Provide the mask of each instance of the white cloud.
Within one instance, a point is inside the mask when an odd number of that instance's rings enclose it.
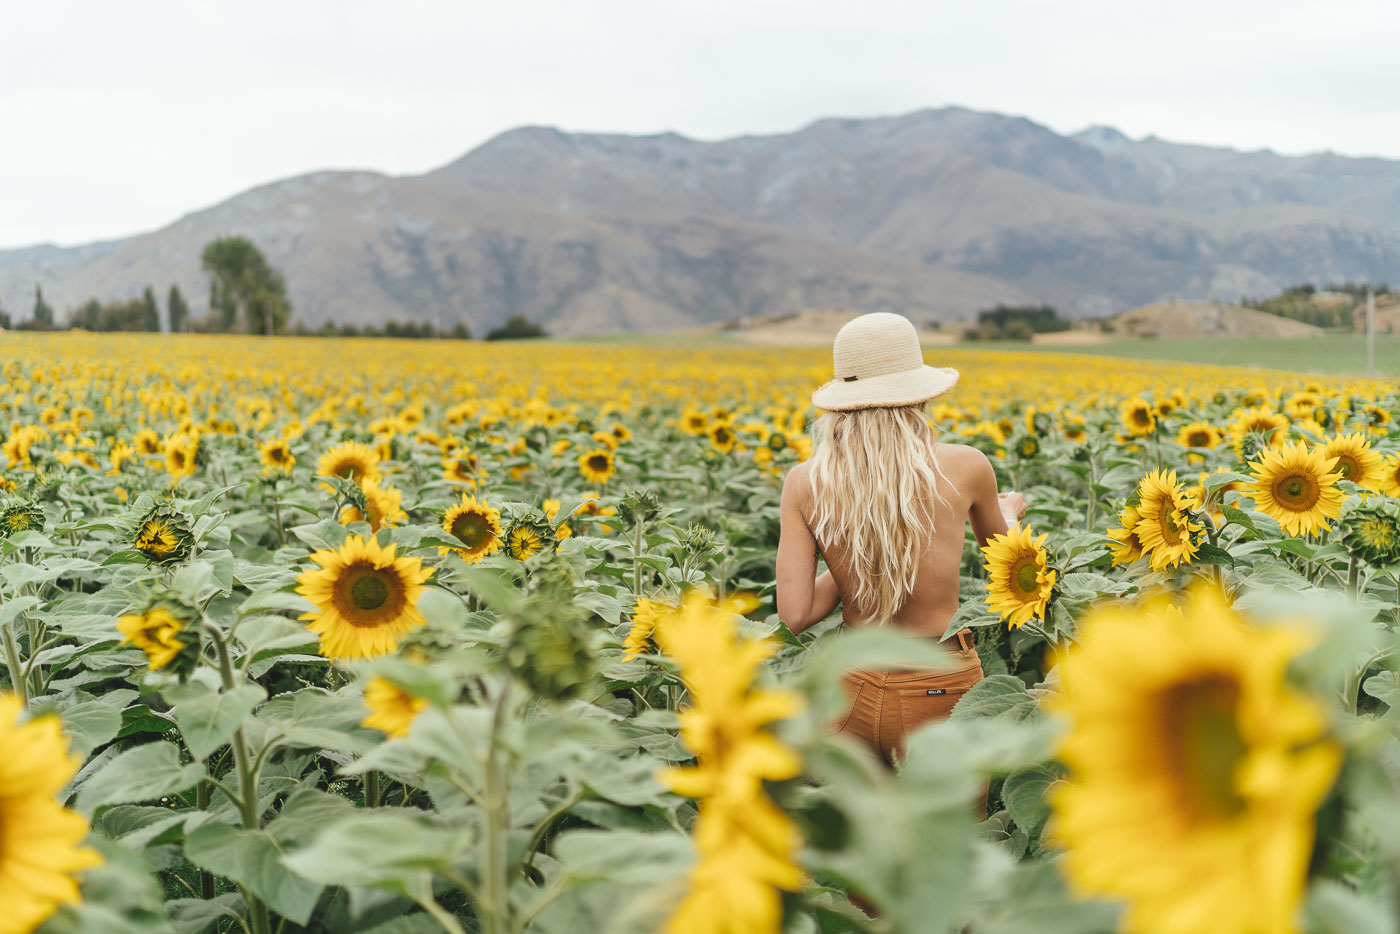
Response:
[[[72,243],[148,230],[260,182],[325,167],[375,168],[403,174],[436,167],[504,129],[531,122],[618,133],[674,130],[703,138],[790,130],[822,116],[889,114],[952,103],[1028,116],[1063,132],[1102,122],[1136,135],[1294,153],[1321,150],[1400,157],[1400,124],[1390,90],[1400,83],[1400,59],[1389,46],[1400,25],[1400,8],[1377,0],[1339,0],[1324,7],[1304,0],[1182,0],[1167,7],[1102,0],[985,0],[981,3],[795,0],[432,2],[428,0],[182,0],[50,0],[40,4],[4,4],[0,25],[0,244]]]

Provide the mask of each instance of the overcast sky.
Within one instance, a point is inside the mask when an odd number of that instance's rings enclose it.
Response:
[[[449,161],[499,132],[523,124],[550,124],[571,130],[646,133],[672,130],[701,139],[792,130],[823,116],[884,116],[948,103],[1026,116],[1064,133],[1102,122],[1131,135],[1297,153],[1323,150],[1400,157],[1400,4],[1384,0],[1177,0],[1169,5],[1100,0],[800,0],[456,0],[0,0],[0,247],[51,241],[65,245],[147,231],[259,183],[322,168],[368,168],[414,174]]]

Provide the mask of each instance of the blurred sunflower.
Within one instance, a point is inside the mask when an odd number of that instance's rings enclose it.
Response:
[[[1378,490],[1382,474],[1382,456],[1372,449],[1370,441],[1364,433],[1356,433],[1335,436],[1328,439],[1322,447],[1324,456],[1337,459],[1332,470],[1343,480],[1351,482],[1366,490]]]
[[[580,472],[584,479],[589,482],[602,484],[608,482],[615,472],[615,462],[613,453],[608,449],[599,448],[580,456],[578,460]]]
[[[380,457],[375,449],[361,442],[347,441],[332,447],[318,459],[316,471],[317,476],[334,476],[360,483],[367,478],[379,479],[380,475]],[[323,484],[323,488],[330,489]]]
[[[368,521],[373,532],[379,532],[382,528],[398,526],[407,520],[407,515],[401,507],[402,492],[391,485],[381,486],[379,482],[372,478],[366,478],[361,485],[368,511],[368,518],[355,505],[345,506],[340,515],[340,522],[347,525],[356,521]]]
[[[162,451],[162,442],[159,436],[153,429],[144,428],[133,438],[132,446],[140,456],[152,457],[160,455]]]
[[[738,439],[730,425],[726,423],[714,423],[709,428],[707,433],[713,447],[722,453],[726,454],[732,451],[737,443]]]
[[[679,422],[680,429],[684,434],[695,435],[705,434],[708,428],[709,418],[703,411],[688,409],[682,413]]]
[[[1030,526],[1014,527],[1004,535],[994,535],[982,550],[987,562],[984,566],[988,574],[986,600],[988,608],[1000,614],[1010,627],[1018,628],[1032,618],[1044,620],[1058,573],[1048,566],[1047,533],[1036,538]]]
[[[296,591],[318,607],[300,618],[309,621],[308,628],[320,636],[321,653],[330,659],[350,659],[374,657],[392,652],[405,634],[425,621],[416,606],[425,581],[433,574],[433,568],[423,568],[419,557],[397,556],[395,543],[382,548],[376,541],[351,534],[338,549],[313,551],[309,559],[321,568],[300,573]]]
[[[1340,477],[1333,470],[1335,459],[1329,457],[1319,448],[1309,448],[1303,441],[1286,444],[1277,450],[1267,449],[1261,453],[1260,460],[1250,463],[1255,480],[1244,492],[1254,500],[1256,508],[1277,520],[1289,535],[1302,536],[1330,528],[1327,521],[1340,515],[1344,495],[1336,485]]]
[[[364,690],[364,704],[370,712],[361,722],[361,726],[383,732],[391,739],[406,738],[416,716],[428,707],[428,701],[409,693],[385,678],[377,677],[367,683]]]
[[[167,607],[158,604],[145,612],[120,616],[116,627],[122,634],[125,642],[142,650],[147,655],[149,671],[157,671],[172,662],[193,640],[185,636],[186,622],[175,617]]]
[[[1181,447],[1203,449],[1214,449],[1223,441],[1224,433],[1218,426],[1206,421],[1199,421],[1182,426],[1175,439]]]
[[[623,643],[623,662],[631,661],[648,651],[658,616],[658,605],[648,598],[639,596],[632,614],[632,624]],[[664,607],[668,612],[674,608]]]
[[[296,461],[290,450],[290,446],[285,439],[273,439],[263,443],[259,447],[259,459],[267,473],[277,472],[290,473]]]
[[[1280,446],[1286,442],[1286,432],[1290,425],[1288,418],[1269,407],[1261,405],[1245,409],[1237,409],[1227,427],[1229,431],[1236,454],[1242,458],[1246,456],[1246,440],[1252,436],[1262,436],[1266,445],[1274,447]]]
[[[1377,489],[1387,496],[1400,498],[1400,453],[1394,453],[1385,456],[1378,471]]]
[[[1216,588],[1196,587],[1182,610],[1161,598],[1138,607],[1118,603],[1093,610],[1082,620],[1077,642],[1060,654],[1061,691],[1046,705],[1070,721],[1057,755],[1071,773],[1046,793],[1053,810],[1049,837],[1064,848],[1065,877],[1075,893],[1127,901],[1124,930],[1157,934],[1254,934],[1294,932],[1314,836],[1314,815],[1340,769],[1342,750],[1327,738],[1324,708],[1288,685],[1286,669],[1314,639],[1294,628],[1249,629]]]
[[[1157,419],[1152,406],[1140,396],[1131,398],[1122,404],[1120,411],[1120,421],[1128,435],[1132,437],[1145,437],[1154,433],[1157,425]]]
[[[84,757],[70,752],[70,744],[59,718],[51,714],[24,721],[24,706],[15,694],[0,692],[0,905],[4,908],[0,929],[18,934],[35,930],[63,904],[77,904],[82,900],[75,874],[102,865],[103,859],[95,850],[80,845],[90,832],[88,819],[61,806],[58,797],[81,767]]]
[[[484,557],[499,550],[502,544],[502,529],[499,511],[491,506],[484,500],[478,501],[473,497],[464,494],[461,500],[445,512],[441,527],[461,543],[461,547],[451,549],[468,563],[475,564]],[[450,549],[441,546],[439,552],[444,553]]]
[[[172,483],[177,483],[182,479],[195,473],[198,463],[198,451],[201,442],[199,436],[191,432],[181,432],[168,437],[164,443],[165,469],[172,479]]]
[[[475,488],[477,481],[478,460],[476,454],[468,452],[457,456],[448,458],[443,461],[443,476],[448,482],[464,484],[471,488]]]

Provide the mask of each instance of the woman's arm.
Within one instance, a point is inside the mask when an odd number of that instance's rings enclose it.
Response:
[[[799,504],[799,485],[805,482],[805,472],[795,467],[785,479],[780,505],[780,537],[776,574],[778,616],[793,633],[798,633],[829,615],[839,603],[839,595],[830,570],[814,579],[818,551],[816,543],[802,515]]]
[[[972,501],[969,514],[974,534],[979,547],[984,547],[991,537],[1004,534],[1025,515],[1026,507],[1024,499],[1019,492],[999,493],[994,469],[985,455],[978,451],[979,459],[973,471],[971,494]]]

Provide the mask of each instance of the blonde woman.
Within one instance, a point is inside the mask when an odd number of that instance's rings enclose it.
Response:
[[[787,473],[781,499],[781,531],[776,578],[778,614],[795,634],[824,619],[840,604],[845,625],[886,625],[941,640],[959,604],[959,573],[967,521],[980,545],[1023,518],[1026,503],[1018,492],[999,494],[995,474],[985,454],[972,447],[938,442],[923,408],[927,401],[948,391],[957,383],[958,371],[925,366],[915,326],[901,315],[874,312],[856,318],[841,329],[834,342],[834,378],[812,394],[813,404],[824,412],[814,423],[814,456]],[[844,679],[850,706],[834,727],[859,739],[890,765],[902,754],[905,735],[925,722],[946,717],[963,694],[984,675],[969,631],[962,631],[946,643],[956,652],[951,669],[855,670]],[[828,570],[816,577],[817,555],[824,557]]]

